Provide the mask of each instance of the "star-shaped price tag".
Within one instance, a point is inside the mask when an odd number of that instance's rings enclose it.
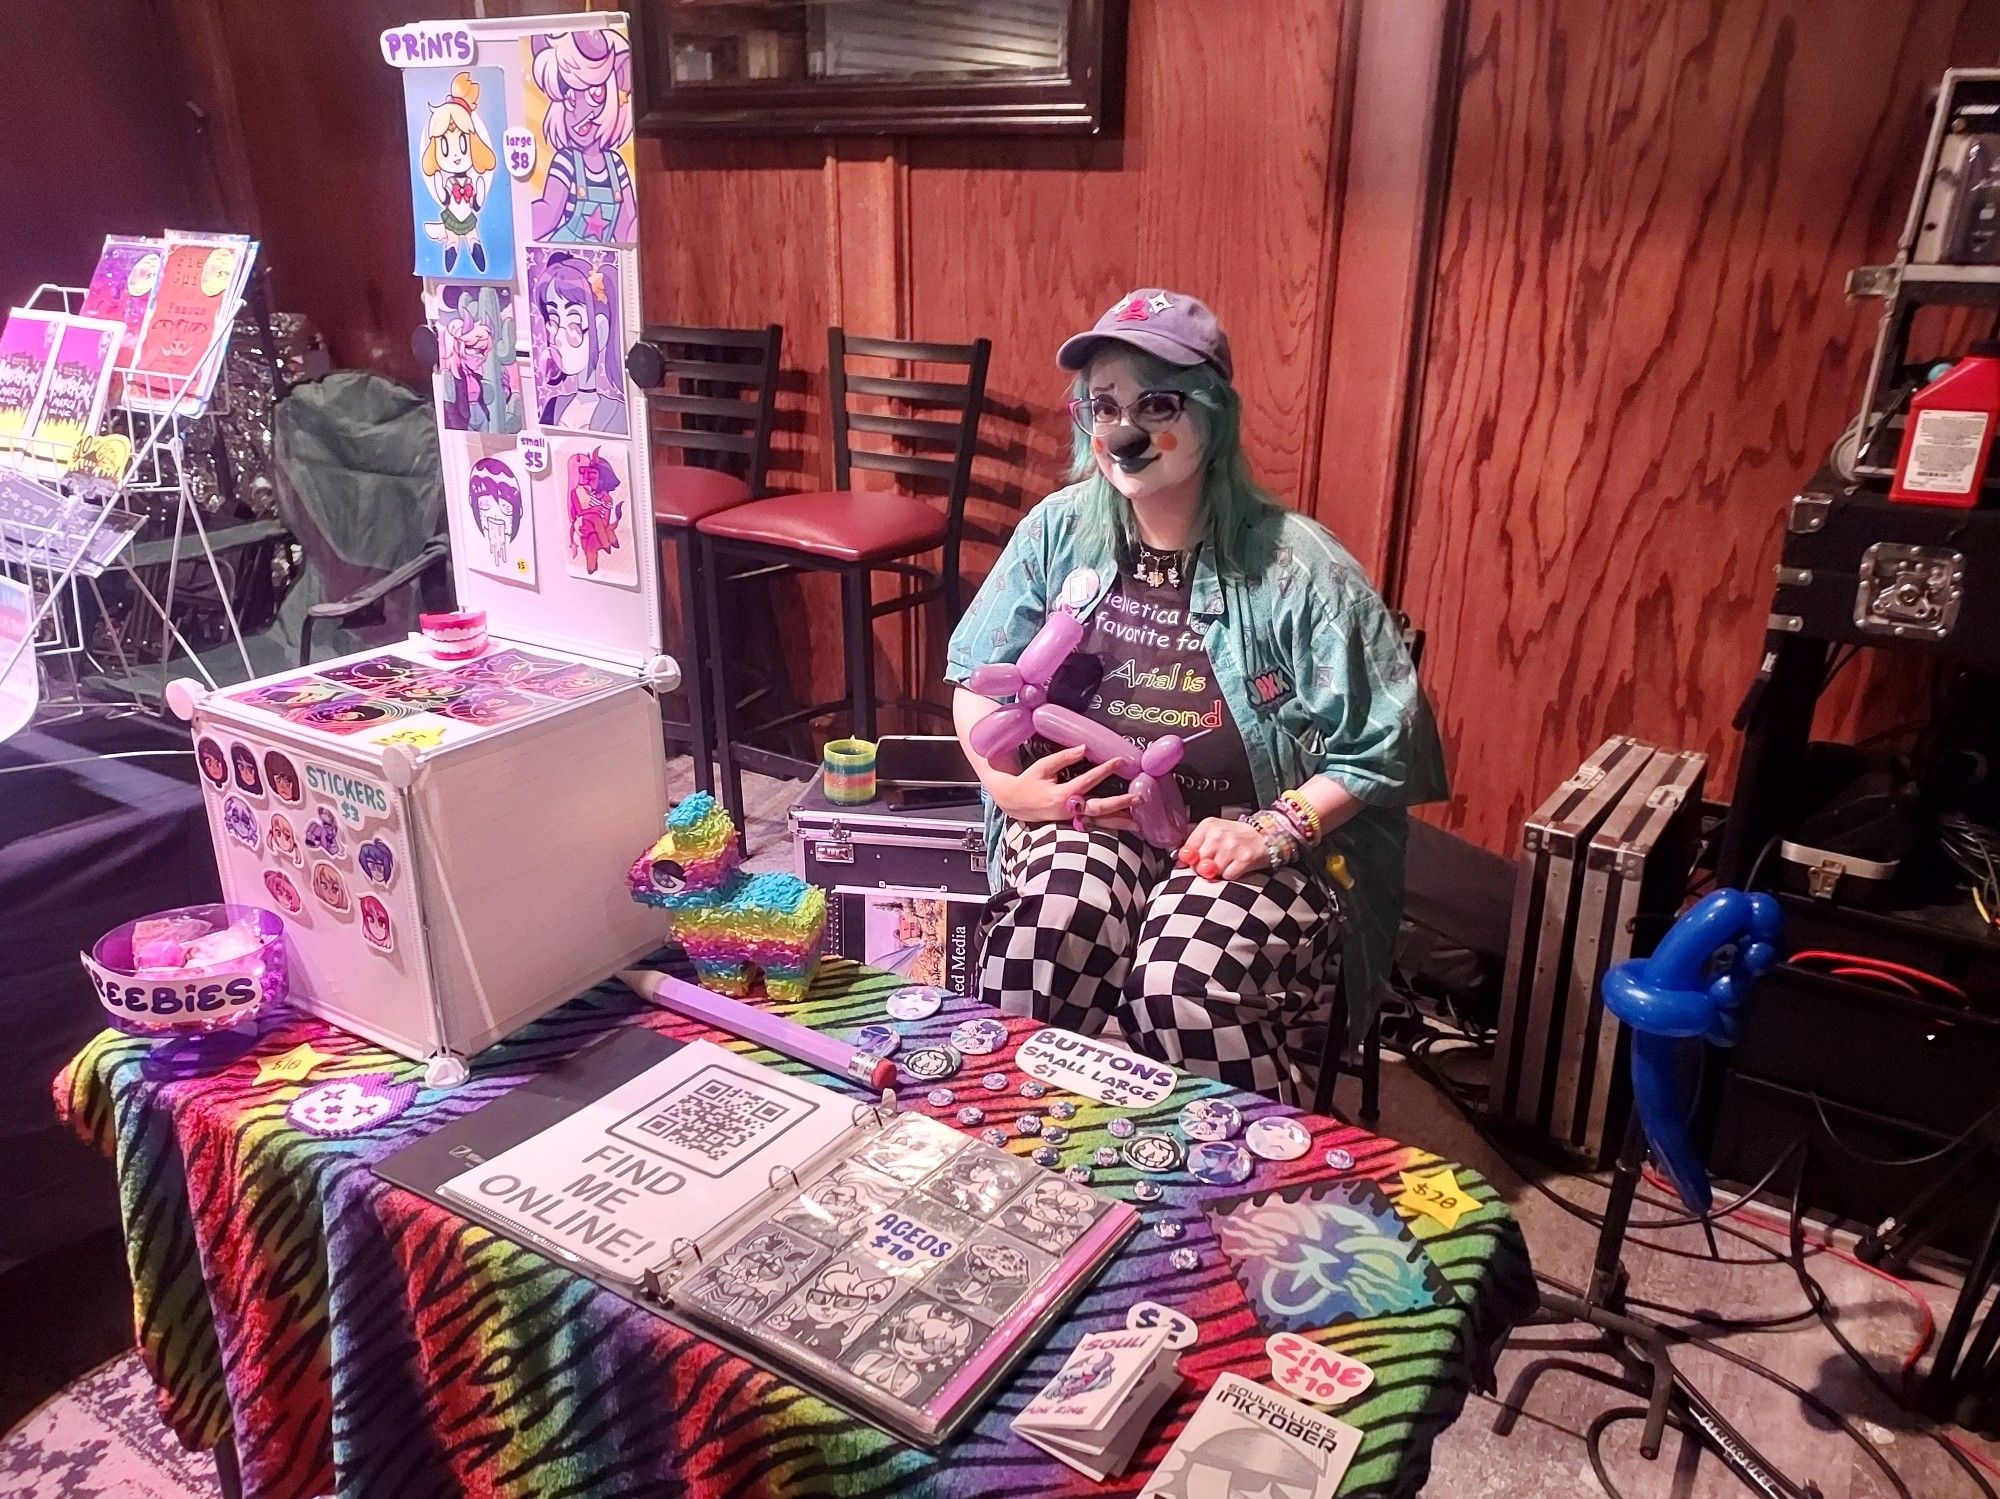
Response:
[[[1446,1165],[1437,1168],[1400,1173],[1403,1186],[1394,1203],[1397,1210],[1407,1218],[1422,1214],[1433,1218],[1447,1231],[1454,1230],[1464,1215],[1477,1210],[1479,1204],[1456,1182],[1454,1167]]]
[[[303,1042],[286,1052],[276,1056],[259,1059],[256,1083],[303,1081],[321,1064],[335,1059],[334,1055],[319,1051],[309,1042]]]

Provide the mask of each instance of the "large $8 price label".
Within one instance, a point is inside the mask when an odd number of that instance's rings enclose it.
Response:
[[[1173,1068],[1101,1040],[1047,1027],[1027,1039],[1019,1048],[1015,1060],[1021,1071],[1054,1087],[1119,1107],[1142,1107],[1156,1103],[1171,1094],[1178,1080]]]

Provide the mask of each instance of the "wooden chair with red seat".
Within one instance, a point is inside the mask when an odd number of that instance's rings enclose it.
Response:
[[[828,364],[836,489],[761,499],[714,513],[697,522],[705,570],[711,577],[736,558],[841,576],[846,695],[791,711],[752,727],[763,733],[846,709],[854,737],[874,739],[873,622],[941,599],[950,624],[962,610],[959,558],[963,518],[984,395],[991,340],[952,344],[854,337],[835,326],[828,329]],[[727,663],[717,660],[717,744],[725,804],[741,823],[741,772],[745,768],[786,778],[804,778],[816,769],[815,763],[747,742],[732,722],[736,694]],[[893,490],[855,490],[851,478],[858,468],[943,486],[943,504]],[[962,382],[849,372],[851,358],[964,369]],[[873,574],[883,570],[916,583],[879,603],[873,600]],[[721,617],[717,591],[709,590],[710,638],[720,638]],[[858,433],[892,440],[894,449],[855,447]],[[922,416],[855,408],[856,397],[900,412],[918,408]],[[933,551],[941,555],[936,569],[913,560]],[[910,701],[902,706],[941,715],[944,709]]]
[[[718,636],[711,635],[706,596],[717,580],[702,570],[695,528],[702,520],[765,494],[783,330],[775,323],[759,329],[665,325],[648,326],[628,356],[628,373],[647,392],[652,458],[652,503],[661,545],[673,542],[679,587],[690,744],[697,788],[714,792],[713,660],[720,654]],[[670,734],[684,725],[667,721]]]

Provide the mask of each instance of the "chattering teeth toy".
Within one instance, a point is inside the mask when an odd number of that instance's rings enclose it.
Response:
[[[1183,757],[1186,742],[1178,735],[1161,736],[1141,750],[1115,731],[1071,709],[1047,701],[1050,679],[1083,640],[1084,625],[1069,609],[1057,609],[1048,618],[1016,662],[987,664],[974,670],[967,682],[969,690],[991,698],[1013,697],[1014,702],[974,724],[968,740],[974,752],[987,759],[1018,750],[1037,734],[1060,747],[1082,747],[1095,763],[1114,762],[1135,798],[1130,814],[1142,838],[1159,849],[1176,849],[1187,839],[1189,814],[1173,771]]]

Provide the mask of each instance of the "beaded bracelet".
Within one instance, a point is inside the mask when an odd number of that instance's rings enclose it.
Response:
[[[1305,846],[1285,818],[1269,809],[1261,809],[1246,815],[1243,820],[1264,838],[1267,854],[1271,867],[1276,868],[1294,862],[1304,851]]]
[[[1276,805],[1292,814],[1295,822],[1299,823],[1307,845],[1316,845],[1324,835],[1326,830],[1321,814],[1303,794],[1296,790],[1281,791]]]
[[[1304,845],[1310,846],[1317,841],[1308,825],[1295,808],[1281,799],[1272,805],[1268,810],[1285,821]]]

